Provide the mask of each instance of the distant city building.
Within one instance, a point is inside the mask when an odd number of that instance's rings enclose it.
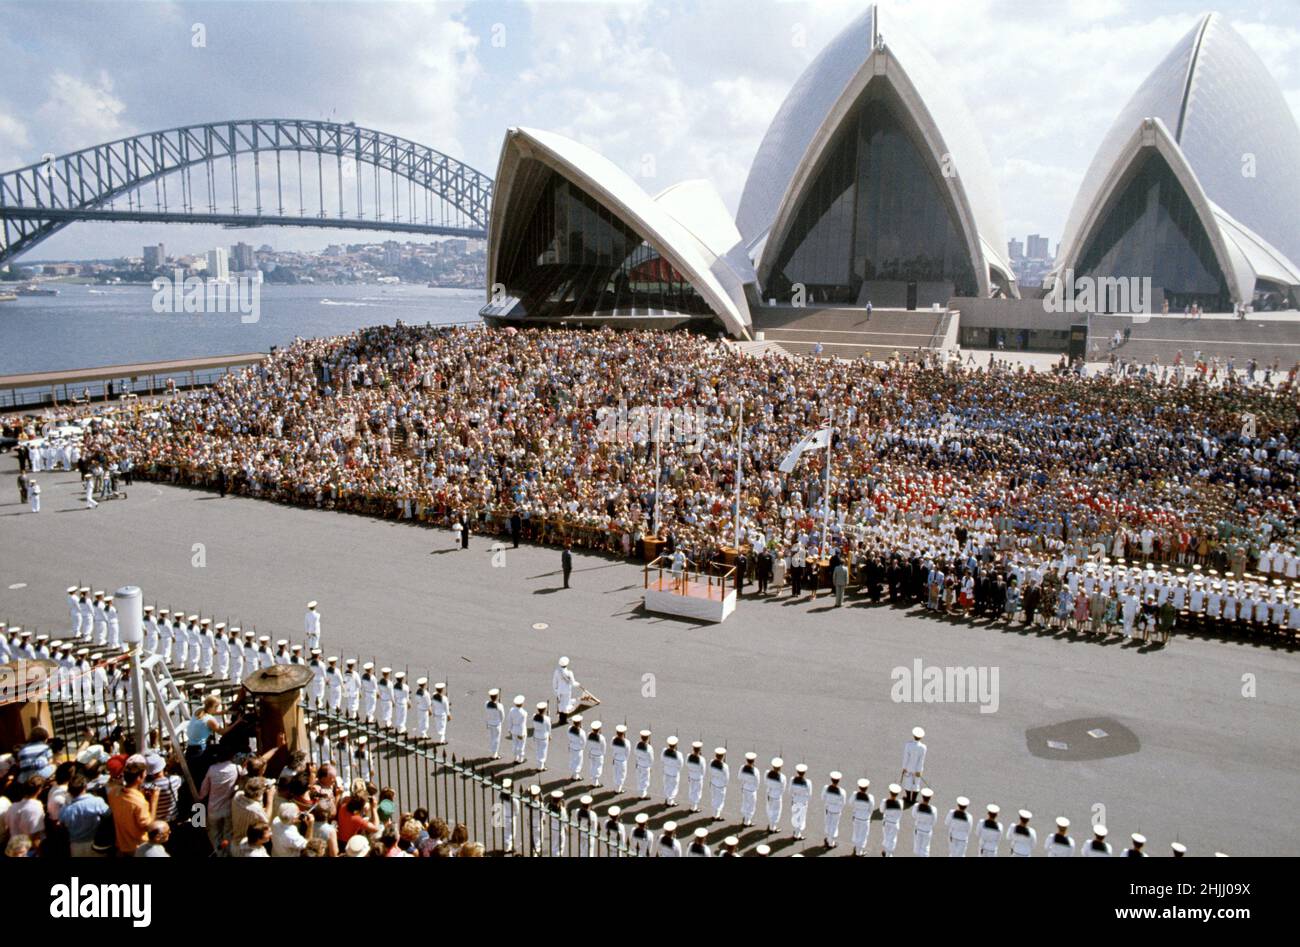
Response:
[[[385,266],[396,266],[401,264],[401,245],[395,241],[386,241],[383,245],[383,261]]]
[[[230,273],[228,256],[225,247],[217,247],[207,253],[207,272],[210,279],[221,281],[228,281]]]
[[[1024,258],[1024,243],[1020,240],[1016,238],[1012,238],[1008,243],[1008,248],[1009,258],[1014,261]]]
[[[1028,258],[1036,260],[1044,260],[1051,259],[1050,252],[1050,243],[1049,238],[1036,234],[1032,234],[1028,236],[1026,244],[1026,254]]]
[[[230,259],[230,266],[233,271],[254,271],[257,267],[255,252],[251,246],[242,242],[238,242],[231,248]]]
[[[147,270],[155,270],[161,268],[165,263],[166,258],[164,246],[162,243],[155,245],[143,246],[143,267]]]

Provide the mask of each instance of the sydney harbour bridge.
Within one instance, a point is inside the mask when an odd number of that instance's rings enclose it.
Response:
[[[473,168],[425,145],[350,123],[286,119],[247,119],[198,124],[140,134],[43,160],[0,175],[0,266],[74,221],[216,224],[232,227],[300,226],[468,237],[486,236],[493,180]]]

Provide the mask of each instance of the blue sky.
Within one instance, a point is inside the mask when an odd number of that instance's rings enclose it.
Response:
[[[581,139],[632,172],[653,164],[652,192],[684,178],[709,177],[734,211],[757,143],[790,85],[826,42],[867,5],[857,0],[707,0],[703,2],[568,2],[525,0],[456,3],[156,2],[68,3],[0,2],[0,167],[9,168],[132,133],[206,120],[255,117],[321,118],[348,121],[413,138],[493,174],[503,130],[510,125],[541,126]],[[886,21],[901,21],[945,66],[977,119],[998,176],[1008,235],[1042,232],[1057,240],[1076,187],[1111,119],[1149,71],[1208,8],[1174,0],[900,0],[881,4]],[[314,248],[341,238],[338,232],[288,229],[242,232],[200,227],[85,224],[72,226],[34,250],[33,258],[104,256],[138,252],[143,243],[161,241],[179,253],[242,239],[283,248]],[[1300,117],[1300,20],[1294,0],[1225,0],[1217,6],[1269,66],[1295,114]],[[192,45],[194,24],[203,24],[206,47]]]

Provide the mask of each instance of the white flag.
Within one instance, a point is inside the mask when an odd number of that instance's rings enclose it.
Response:
[[[793,470],[800,456],[807,451],[826,447],[830,444],[831,430],[829,426],[824,426],[809,434],[796,444],[779,465],[780,472],[788,474]]]

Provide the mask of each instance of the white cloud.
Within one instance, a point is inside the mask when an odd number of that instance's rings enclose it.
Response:
[[[37,111],[44,126],[58,130],[57,139],[63,146],[70,148],[104,142],[124,135],[129,131],[123,121],[126,104],[114,94],[114,83],[107,71],[101,70],[95,78],[88,81],[62,71],[56,72],[51,76],[47,98]]]

